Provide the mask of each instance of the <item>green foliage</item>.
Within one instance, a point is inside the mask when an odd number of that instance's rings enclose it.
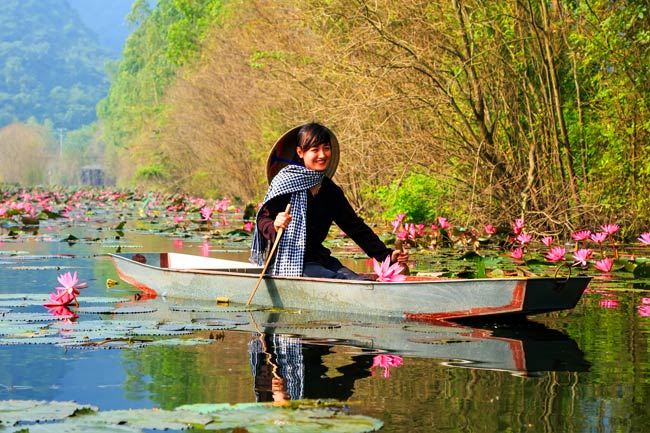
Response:
[[[105,96],[109,86],[103,65],[110,55],[98,46],[96,39],[64,0],[50,0],[46,3],[38,0],[6,0],[0,12],[0,77],[0,127],[15,121],[24,121],[33,116],[41,124],[49,120],[59,127],[75,129],[96,119],[95,108],[98,101]]]
[[[613,220],[642,227],[650,222],[648,190],[650,179],[650,108],[650,66],[648,8],[642,1],[623,6],[604,0],[584,4],[569,2],[511,4],[442,2],[428,5],[379,3],[353,9],[344,1],[263,2],[252,8],[245,2],[160,0],[152,10],[146,0],[137,0],[129,18],[136,29],[127,42],[122,60],[111,65],[112,88],[98,109],[110,146],[128,148],[128,161],[144,167],[135,177],[157,179],[165,174],[176,179],[165,186],[181,189],[196,188],[219,176],[250,189],[251,177],[209,172],[211,164],[185,172],[184,158],[213,155],[212,146],[218,146],[220,155],[232,154],[245,169],[262,166],[266,155],[260,142],[272,143],[287,126],[313,118],[330,124],[354,149],[343,147],[343,158],[361,155],[363,162],[357,172],[347,168],[355,163],[344,160],[338,174],[352,191],[355,204],[372,214],[367,204],[380,202],[387,220],[402,212],[413,222],[427,222],[441,215],[455,220],[504,224],[516,217],[524,217],[539,231],[567,232],[589,220]],[[189,126],[197,131],[191,146],[169,133]],[[172,100],[192,105],[195,124],[172,106]],[[372,173],[403,171],[407,177],[392,182]],[[159,154],[142,149],[167,133]],[[167,158],[170,173],[154,170],[162,156]],[[222,131],[255,131],[225,137]],[[272,102],[257,105],[264,95]],[[267,185],[259,181],[259,195]]]
[[[380,201],[386,211],[383,218],[390,219],[401,213],[405,213],[410,221],[420,223],[434,221],[438,216],[451,214],[449,203],[450,184],[441,182],[432,177],[417,173],[411,173],[401,182],[395,181],[388,187],[379,188],[374,194]]]
[[[110,146],[125,147],[133,143],[137,135],[148,127],[148,119],[159,122],[163,115],[165,89],[175,80],[177,69],[198,55],[201,42],[220,16],[222,0],[205,0],[199,1],[177,0],[160,0],[153,11],[146,0],[137,0],[127,18],[132,25],[137,27],[127,40],[122,59],[110,65],[111,88],[108,96],[98,104],[98,116],[107,127],[106,137]]]
[[[166,168],[159,164],[153,164],[148,166],[140,167],[136,170],[135,176],[136,180],[155,181],[161,180],[165,178],[167,174]]]

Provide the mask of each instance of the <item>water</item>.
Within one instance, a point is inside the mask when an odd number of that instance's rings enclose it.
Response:
[[[105,254],[116,250],[201,252],[204,242],[200,237],[180,238],[136,229],[112,230],[109,221],[41,226],[37,234],[8,238],[5,233],[0,244],[0,294],[47,294],[54,288],[59,273],[77,270],[81,280],[90,283],[79,298],[82,308],[85,300],[94,297],[116,298],[130,305],[152,306],[157,312],[119,315],[81,314],[75,326],[96,321],[144,321],[187,323],[202,319],[222,319],[228,326],[194,332],[196,336],[213,341],[209,344],[185,345],[177,344],[101,350],[99,346],[65,348],[52,344],[0,344],[0,400],[69,400],[97,406],[102,410],[157,407],[169,409],[188,403],[248,402],[278,398],[333,398],[348,402],[351,412],[382,419],[384,432],[649,432],[650,360],[648,349],[650,318],[647,313],[648,286],[615,278],[595,279],[575,310],[538,316],[520,324],[459,324],[451,327],[327,314],[256,311],[193,312],[171,310],[180,303],[173,300],[133,300],[137,290],[123,283],[107,288],[106,279],[120,280]],[[229,239],[226,243],[210,242],[211,256],[245,260],[246,239]],[[40,304],[21,307],[0,306],[0,309],[41,313],[46,311]],[[359,269],[367,268],[367,262],[347,257],[346,263]],[[61,242],[72,234],[81,242]],[[273,391],[279,379],[283,392]]]

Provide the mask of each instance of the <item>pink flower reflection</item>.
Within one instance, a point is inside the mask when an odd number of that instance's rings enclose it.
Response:
[[[605,300],[601,300],[599,304],[601,308],[612,309],[618,309],[621,303],[617,300],[611,299],[603,299]]]
[[[173,242],[173,244],[174,248],[178,249],[182,249],[183,247],[183,240],[179,239],[175,239]]]
[[[641,305],[637,307],[638,314],[643,317],[650,317],[650,305]]]
[[[403,363],[403,357],[396,355],[388,355],[382,354],[380,355],[376,355],[373,359],[373,364],[370,369],[372,370],[376,367],[384,368],[383,376],[387,379],[390,375],[390,367],[400,367]],[[375,376],[375,372],[372,371],[372,376]]]
[[[67,321],[75,321],[78,317],[77,313],[70,310],[65,306],[61,305],[55,306],[46,306],[48,312],[53,316],[58,317]]]
[[[208,242],[204,242],[201,246],[201,255],[205,257],[207,257],[209,256],[210,248],[210,243]]]

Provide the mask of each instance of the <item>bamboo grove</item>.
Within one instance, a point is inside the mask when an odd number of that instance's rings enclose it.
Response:
[[[137,28],[128,41],[122,60],[113,67],[111,91],[98,110],[114,173],[121,184],[137,183],[149,187],[259,200],[265,191],[264,163],[272,143],[287,129],[312,119],[332,127],[341,144],[341,163],[335,177],[356,207],[366,216],[377,217],[403,212],[422,223],[441,214],[462,224],[503,223],[522,217],[539,231],[565,233],[580,225],[615,221],[634,233],[650,223],[649,171],[650,23],[646,1],[524,1],[504,2],[484,0],[420,1],[318,0],[160,0],[157,9],[149,10],[145,1],[137,0],[130,18]]]

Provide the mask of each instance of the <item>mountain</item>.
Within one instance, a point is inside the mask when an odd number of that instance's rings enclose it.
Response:
[[[70,5],[79,15],[84,24],[96,34],[100,45],[110,51],[112,55],[116,58],[120,56],[127,38],[131,30],[125,18],[130,12],[134,0],[67,0]]]
[[[33,117],[40,123],[51,121],[55,128],[75,129],[93,122],[96,118],[95,108],[98,101],[106,95],[109,87],[108,77],[105,71],[105,62],[115,57],[106,49],[100,47],[97,36],[82,21],[76,10],[72,8],[67,0],[3,0],[3,6],[0,10],[0,86],[0,127],[15,121],[24,121]]]

